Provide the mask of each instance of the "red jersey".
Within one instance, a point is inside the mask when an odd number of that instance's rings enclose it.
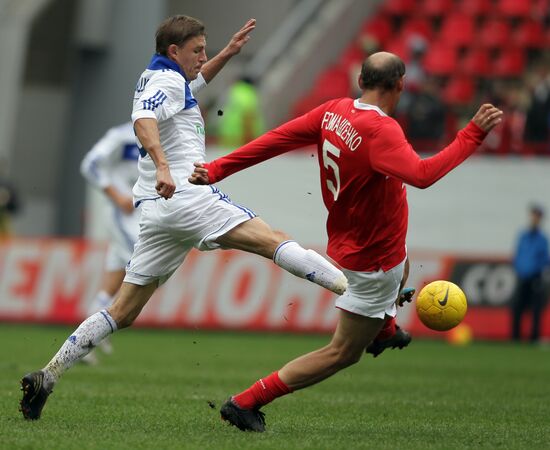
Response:
[[[299,117],[267,133],[237,150],[206,165],[210,182],[214,183],[238,171],[291,150],[314,144],[317,148],[323,201],[328,211],[327,227],[328,239],[327,254],[344,268],[356,271],[390,270],[406,257],[405,243],[408,223],[408,210],[405,183],[420,188],[426,188],[441,178],[471,155],[487,134],[472,122],[459,132],[452,143],[434,156],[422,160],[407,141],[399,124],[376,106],[345,98],[330,101]]]

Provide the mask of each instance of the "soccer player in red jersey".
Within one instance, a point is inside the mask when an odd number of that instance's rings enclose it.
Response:
[[[197,184],[214,183],[240,170],[294,149],[317,144],[323,200],[328,212],[327,226],[328,238],[327,254],[343,267],[349,283],[347,291],[335,301],[340,310],[337,327],[330,343],[322,348],[294,359],[279,370],[260,380],[243,392],[230,398],[221,408],[222,417],[242,430],[265,431],[265,422],[260,407],[283,395],[312,385],[359,361],[365,349],[383,328],[385,320],[396,315],[396,301],[405,268],[408,213],[405,184],[426,189],[472,155],[490,130],[502,120],[502,111],[490,104],[482,105],[467,126],[459,132],[452,143],[432,157],[421,159],[408,142],[399,124],[392,117],[404,86],[405,65],[400,58],[390,53],[380,52],[367,57],[358,80],[363,95],[358,99],[343,98],[329,101],[306,114],[281,126],[233,152],[208,164],[197,163],[190,181]]]

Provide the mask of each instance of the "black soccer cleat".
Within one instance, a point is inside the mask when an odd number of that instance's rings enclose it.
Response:
[[[402,329],[396,324],[396,330],[394,335],[387,339],[377,340],[375,339],[372,343],[368,345],[366,349],[366,353],[371,353],[375,358],[379,355],[387,348],[397,348],[401,349],[408,346],[412,339],[411,335],[406,331]]]
[[[243,431],[265,432],[265,414],[258,409],[243,409],[239,407],[229,398],[222,406],[220,410],[221,418]]]
[[[42,371],[38,371],[27,374],[21,379],[21,389],[23,392],[23,396],[20,402],[20,410],[22,413],[24,418],[28,420],[35,420],[40,418],[42,410],[51,391],[49,391],[43,386],[44,374]]]

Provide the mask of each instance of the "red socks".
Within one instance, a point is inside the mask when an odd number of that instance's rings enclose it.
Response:
[[[378,334],[375,339],[376,340],[383,340],[387,339],[391,337],[395,334],[396,330],[396,324],[395,317],[389,317],[386,321],[383,327]]]
[[[290,388],[285,383],[281,381],[277,371],[266,377],[259,380],[243,392],[232,397],[233,402],[239,407],[243,409],[253,409],[258,408],[273,401],[274,399],[292,392]]]

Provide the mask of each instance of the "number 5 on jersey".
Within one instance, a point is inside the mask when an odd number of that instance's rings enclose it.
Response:
[[[340,189],[340,179],[339,168],[337,162],[334,158],[339,158],[340,154],[340,149],[338,148],[326,139],[325,139],[322,146],[323,154],[323,164],[325,169],[332,168],[334,175],[336,186],[332,181],[328,179],[328,175],[326,178],[327,187],[334,197],[334,201],[336,201],[338,197]]]

